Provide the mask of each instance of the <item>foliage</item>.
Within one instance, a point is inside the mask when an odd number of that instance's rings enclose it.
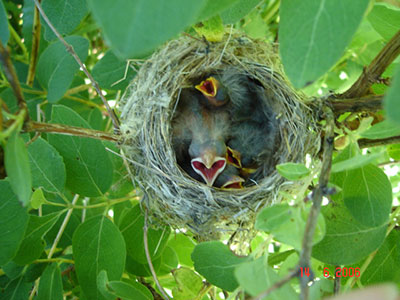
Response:
[[[0,299],[158,299],[160,292],[151,273],[144,245],[144,232],[148,239],[148,254],[161,285],[176,299],[226,299],[222,292],[243,300],[246,294],[255,297],[286,276],[297,263],[310,207],[306,200],[311,197],[310,187],[317,183],[318,168],[289,162],[277,167],[280,174],[291,181],[305,180],[308,184],[295,195],[285,195],[288,202],[263,209],[259,214],[255,225],[259,232],[250,245],[252,252],[244,257],[235,256],[222,241],[200,242],[188,231],[173,232],[167,227],[144,229],[145,221],[140,204],[141,192],[136,183],[131,182],[122,158],[116,155],[117,147],[110,141],[63,135],[29,130],[25,122],[28,118],[48,124],[60,124],[111,133],[112,125],[105,108],[77,63],[43,19],[38,17],[32,0],[0,0],[0,41],[7,46],[27,107],[27,112],[12,89],[3,64],[0,73],[0,192]],[[236,0],[232,1],[138,0],[42,0],[42,6],[49,19],[75,51],[104,91],[109,104],[114,105],[138,70],[125,62],[126,58],[137,60],[148,57],[158,46],[184,32],[191,35],[203,34],[210,40],[219,38],[222,30],[237,30],[268,42],[278,41],[280,53],[286,74],[294,86],[311,97],[344,93],[400,28],[400,4],[395,1]],[[367,113],[346,113],[336,116],[336,146],[343,151],[335,151],[330,184],[337,193],[327,193],[329,200],[322,208],[314,237],[310,268],[315,280],[310,291],[310,298],[319,299],[334,292],[332,281],[336,267],[360,268],[360,277],[342,275],[342,291],[383,282],[393,282],[400,288],[400,238],[398,230],[399,206],[399,144],[360,149],[357,142],[362,139],[377,140],[400,136],[400,107],[397,100],[400,90],[400,66],[398,58],[388,66],[382,78],[372,85],[368,92],[384,96],[384,110]],[[294,299],[298,294],[299,280],[293,279],[270,295],[268,299]]]

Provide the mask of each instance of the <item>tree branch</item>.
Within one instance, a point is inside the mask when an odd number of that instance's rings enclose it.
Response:
[[[373,60],[368,67],[364,68],[363,72],[356,82],[344,93],[336,96],[336,98],[357,98],[366,95],[368,91],[372,84],[377,82],[382,74],[386,69],[394,60],[400,53],[400,31],[398,31],[380,52]]]
[[[101,140],[105,140],[115,142],[119,142],[119,136],[105,132],[86,128],[75,127],[62,124],[58,124],[44,123],[32,121],[27,123],[24,129],[27,132],[43,132],[60,134],[77,136],[96,139]]]
[[[383,95],[373,95],[354,99],[328,99],[327,102],[332,108],[334,114],[339,115],[346,112],[373,112],[381,110],[383,107]]]
[[[380,146],[400,143],[400,136],[396,136],[392,137],[379,139],[366,139],[366,138],[358,140],[358,144],[360,148],[364,148]]]
[[[148,245],[148,211],[146,207],[144,210],[144,228],[143,226],[144,247],[147,261],[153,278],[158,288],[165,300],[170,300],[170,299],[161,285],[159,281],[153,265],[152,263]]]
[[[119,122],[117,117],[114,112],[109,105],[102,92],[98,84],[94,79],[80,59],[77,54],[74,50],[72,46],[68,44],[65,40],[56,29],[50,21],[40,5],[39,0],[33,0],[41,15],[45,21],[57,37],[64,45],[67,51],[72,55],[86,75],[90,80],[93,86],[103,102],[109,114],[112,121],[115,133],[119,133]]]
[[[288,282],[293,278],[301,275],[301,268],[305,269],[310,267],[310,262],[313,242],[313,238],[319,214],[323,196],[327,193],[327,187],[329,180],[333,150],[334,132],[334,116],[330,107],[325,105],[323,108],[326,122],[324,148],[322,163],[318,186],[314,190],[312,194],[312,199],[313,203],[307,221],[303,239],[299,262],[294,271],[290,273],[285,277],[271,286],[271,287],[251,300],[261,300],[268,296],[270,293],[279,288]],[[308,286],[309,278],[306,276],[299,277],[301,290],[300,299],[304,300],[308,300]]]
[[[33,30],[32,35],[32,45],[28,73],[26,81],[27,86],[32,86],[32,85],[34,81],[36,68],[38,60],[38,56],[40,41],[41,28],[40,15],[37,7],[35,7],[34,14]],[[41,0],[39,0],[40,3]]]
[[[302,248],[299,261],[298,268],[309,268],[314,234],[321,205],[323,196],[325,195],[330,175],[331,163],[333,151],[334,131],[334,117],[332,111],[328,106],[324,106],[324,110],[326,123],[324,145],[324,149],[322,163],[318,186],[314,190],[312,194],[313,205],[312,206],[307,221],[303,239]],[[299,299],[308,300],[308,277],[303,275],[300,279],[301,294]]]
[[[29,116],[26,102],[23,95],[15,69],[12,63],[11,62],[10,56],[7,50],[1,41],[0,42],[0,59],[3,65],[4,72],[9,83],[12,88],[17,100],[20,110],[24,110],[26,112],[25,115],[25,120],[29,120]]]

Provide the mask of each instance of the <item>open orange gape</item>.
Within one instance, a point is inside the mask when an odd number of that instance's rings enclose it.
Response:
[[[256,212],[263,206],[279,202],[283,193],[295,190],[301,183],[287,182],[276,172],[275,165],[287,162],[304,162],[307,154],[314,158],[320,147],[319,128],[314,117],[314,103],[292,89],[285,78],[274,45],[231,33],[223,41],[209,44],[186,36],[169,42],[140,66],[139,71],[125,93],[120,103],[122,144],[121,149],[130,165],[133,180],[138,183],[145,195],[143,203],[149,211],[153,224],[167,224],[177,228],[187,228],[205,239],[217,238],[221,232],[230,233],[240,228],[251,229]]]

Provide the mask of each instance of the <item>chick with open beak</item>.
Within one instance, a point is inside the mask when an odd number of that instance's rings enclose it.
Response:
[[[219,107],[224,105],[229,102],[229,98],[226,89],[217,78],[219,78],[216,76],[211,76],[199,83],[195,88],[201,92],[207,100],[208,101],[206,103],[210,106]]]
[[[178,104],[177,114],[173,122],[173,142],[178,162],[181,166],[188,165],[187,158],[189,156],[192,170],[201,177],[208,186],[212,186],[218,176],[224,169],[226,165],[226,147],[225,143],[230,125],[228,112],[218,110],[216,111],[208,109],[202,102],[203,95],[199,93],[194,89],[182,89]]]
[[[226,166],[226,159],[224,155],[226,151],[225,143],[221,140],[210,140],[200,143],[194,139],[189,148],[189,155],[192,157],[191,162],[192,167],[196,173],[198,173],[204,180],[208,186],[212,186],[218,176],[218,175],[222,173]]]

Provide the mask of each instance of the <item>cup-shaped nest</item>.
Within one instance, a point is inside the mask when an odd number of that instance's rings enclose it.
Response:
[[[278,122],[279,136],[272,160],[277,164],[289,162],[304,162],[307,153],[315,158],[320,146],[319,130],[315,120],[315,113],[312,104],[308,103],[303,95],[293,90],[284,76],[275,45],[250,39],[248,37],[232,34],[226,36],[223,41],[209,44],[204,41],[186,36],[169,42],[141,65],[139,71],[125,93],[120,103],[121,119],[122,151],[129,162],[133,179],[139,184],[146,196],[145,204],[150,213],[151,219],[178,228],[187,228],[204,238],[213,237],[220,232],[235,231],[239,227],[251,227],[255,214],[261,207],[279,202],[284,192],[289,192],[299,187],[283,179],[274,168],[267,176],[253,185],[242,189],[226,190],[208,186],[193,179],[179,167],[171,142],[172,131],[171,126],[181,89],[193,86],[193,79],[217,72],[226,68],[235,68],[258,82],[264,87]]]

